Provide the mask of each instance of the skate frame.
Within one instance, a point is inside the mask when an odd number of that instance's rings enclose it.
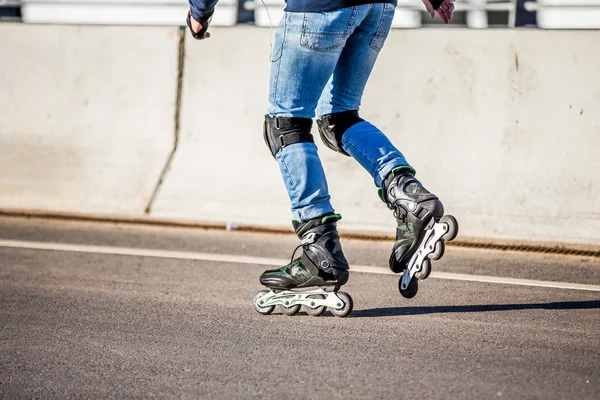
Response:
[[[428,256],[434,252],[436,243],[442,238],[449,228],[446,223],[435,222],[432,228],[427,229],[424,237],[417,251],[414,253],[409,262],[408,267],[404,272],[402,276],[400,289],[405,291],[408,287],[410,282],[416,273],[422,271],[423,262]]]
[[[260,307],[264,308],[278,305],[289,308],[298,305],[302,305],[311,308],[316,308],[322,306],[335,309],[342,309],[344,306],[344,301],[338,297],[336,290],[327,291],[321,288],[304,290],[300,289],[295,289],[276,291],[272,290],[260,298],[259,303]],[[317,298],[322,296],[326,298]]]

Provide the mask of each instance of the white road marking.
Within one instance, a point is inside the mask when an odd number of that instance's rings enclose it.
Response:
[[[247,264],[255,264],[271,266],[279,266],[287,264],[290,260],[282,259],[224,254],[179,251],[122,247],[45,242],[6,240],[0,240],[0,247],[87,253],[135,256],[195,260]],[[454,273],[442,272],[432,272],[430,278],[488,283],[504,284],[565,289],[592,291],[600,291],[600,285],[594,285],[512,278]],[[351,271],[358,272],[395,275],[392,271],[383,267],[352,265]]]
[[[478,275],[432,271],[430,277],[440,279],[466,281],[489,283],[506,284],[528,286],[552,288],[569,289],[592,291],[600,291],[600,286],[596,285],[581,284],[562,282],[547,281],[524,279],[504,277]],[[392,271],[386,268],[366,266],[353,266],[350,270],[358,272],[386,274],[391,274],[396,275]]]

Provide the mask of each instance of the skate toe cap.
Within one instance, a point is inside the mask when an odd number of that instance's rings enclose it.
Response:
[[[260,276],[259,280],[262,285],[272,289],[286,289],[290,288],[290,284],[284,279],[281,276],[273,274],[265,273]]]

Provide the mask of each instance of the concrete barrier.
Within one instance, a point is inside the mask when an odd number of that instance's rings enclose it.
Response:
[[[417,169],[423,183],[442,198],[448,212],[459,218],[463,238],[600,245],[600,75],[600,32],[507,31],[422,30],[414,31],[392,31],[364,97],[361,113],[387,133]],[[202,43],[187,41],[181,116],[181,140],[175,161],[156,202],[153,214],[163,218],[181,218],[282,227],[289,226],[289,205],[278,170],[263,142],[261,126],[266,106],[269,60],[269,30],[245,27],[213,30],[213,39]],[[336,211],[343,213],[342,230],[367,233],[393,232],[393,218],[378,198],[370,177],[353,161],[320,146]]]
[[[234,29],[211,29],[212,39],[202,42],[186,40],[181,110],[180,141],[172,166],[154,204],[153,215],[162,218],[196,219],[211,222],[232,221],[242,223],[289,228],[289,216],[286,193],[275,162],[265,146],[262,136],[262,124],[267,106],[269,66],[269,30],[250,27],[238,27]]]
[[[89,213],[117,213],[123,215],[143,215],[173,146],[177,84],[179,32],[177,28],[38,26],[15,24],[0,24],[0,173],[0,209],[29,209]]]
[[[170,26],[185,25],[185,20],[189,7],[188,0],[135,0],[115,1],[105,0],[101,1],[95,0],[23,0],[21,10],[23,22],[31,23],[72,24],[147,25],[166,25]],[[234,26],[237,22],[238,0],[221,0],[218,4],[211,26]]]
[[[463,237],[489,238],[600,244],[600,157],[600,77],[595,73],[600,67],[600,33],[517,31],[454,32],[442,35],[435,31],[399,32],[391,37],[392,51],[384,52],[364,100],[366,115],[379,123],[393,138],[417,169],[424,182],[444,200],[447,210],[459,217]],[[360,215],[360,205],[353,215]]]
[[[179,36],[177,28],[29,26],[0,24],[0,45],[0,194],[0,208],[143,217],[155,189],[160,186],[149,217],[218,223],[228,222],[263,227],[289,228],[289,203],[275,162],[262,141],[262,123],[267,104],[270,30],[251,27],[213,28],[210,41],[186,40],[180,111],[179,145],[162,186],[158,183],[174,143]],[[365,93],[361,114],[388,134],[418,171],[421,181],[444,200],[447,211],[460,219],[462,239],[528,241],[600,246],[600,75],[600,32],[563,32],[516,30],[422,30],[392,32]],[[379,200],[370,177],[352,160],[319,146],[328,176],[334,207],[345,216],[339,227],[346,232],[392,234],[394,225],[392,215]]]

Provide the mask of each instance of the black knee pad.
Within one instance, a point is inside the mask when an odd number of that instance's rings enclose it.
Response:
[[[364,121],[359,115],[357,110],[350,110],[326,115],[317,121],[317,123],[322,140],[327,147],[344,155],[349,156],[349,154],[342,148],[342,137],[346,130],[355,124]]]
[[[282,117],[271,117],[266,114],[263,133],[265,142],[271,151],[274,158],[280,149],[289,145],[302,142],[309,142],[314,143],[314,138],[310,132],[312,127],[312,119],[295,117],[290,118]]]

